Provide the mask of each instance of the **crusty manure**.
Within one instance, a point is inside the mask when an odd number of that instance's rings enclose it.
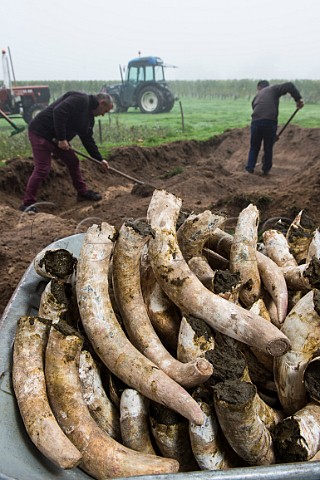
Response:
[[[235,405],[240,404],[245,404],[253,398],[256,393],[256,388],[253,384],[246,382],[240,382],[237,380],[226,380],[228,381],[218,383],[214,388],[214,392],[217,398],[218,399]]]
[[[68,250],[63,249],[59,249],[54,251],[48,250],[45,254],[43,258],[40,263],[41,268],[44,265],[47,272],[54,276],[54,277],[63,279],[67,276],[72,274],[76,263],[76,259],[72,256]]]

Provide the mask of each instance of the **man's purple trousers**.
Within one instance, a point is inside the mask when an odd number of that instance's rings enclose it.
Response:
[[[79,159],[72,150],[63,150],[59,148],[53,143],[29,131],[29,139],[32,147],[34,163],[34,169],[28,181],[23,200],[24,205],[28,206],[36,202],[36,197],[38,189],[42,183],[49,175],[51,168],[52,154],[59,158],[67,167],[69,171],[73,185],[78,193],[81,194],[88,191],[80,170]]]

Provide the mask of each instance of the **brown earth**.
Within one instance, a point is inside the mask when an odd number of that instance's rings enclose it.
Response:
[[[32,159],[12,159],[7,162],[7,168],[1,169],[0,186],[0,298],[0,311],[1,315],[20,279],[34,257],[42,248],[58,239],[84,231],[93,223],[108,222],[118,228],[126,218],[145,218],[153,188],[162,188],[182,198],[183,210],[198,213],[206,209],[227,215],[230,225],[234,223],[240,211],[250,203],[254,203],[260,209],[260,228],[264,229],[281,216],[286,221],[292,220],[302,208],[316,224],[320,224],[320,129],[305,129],[290,125],[281,136],[274,149],[274,165],[271,175],[265,178],[259,175],[261,167],[257,167],[255,175],[249,174],[244,171],[249,145],[249,128],[230,130],[205,142],[185,141],[166,144],[156,148],[128,147],[114,149],[109,160],[110,166],[143,181],[145,185],[136,184],[115,173],[104,173],[97,164],[85,160],[82,164],[82,169],[89,187],[100,192],[104,196],[101,201],[93,204],[89,202],[78,203],[66,169],[56,159],[49,177],[39,192],[39,213],[35,215],[22,213],[18,209],[25,186],[33,167]]]

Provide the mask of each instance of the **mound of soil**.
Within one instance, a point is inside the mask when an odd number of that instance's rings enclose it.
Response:
[[[113,172],[105,174],[96,163],[82,161],[82,169],[89,188],[101,192],[103,199],[96,203],[84,202],[78,203],[65,166],[58,160],[54,160],[51,174],[38,193],[39,213],[35,215],[22,213],[18,210],[26,183],[33,167],[32,158],[17,158],[9,160],[6,168],[1,169],[0,186],[0,289],[1,293],[0,310],[1,315],[20,279],[36,254],[43,248],[57,239],[85,231],[91,224],[106,221],[118,228],[126,218],[145,218],[150,199],[154,188],[164,189],[182,198],[184,211],[198,213],[206,209],[227,215],[231,223],[235,224],[238,213],[250,203],[254,203],[260,209],[260,226],[266,225],[280,217],[290,220],[303,208],[315,224],[319,225],[320,195],[320,129],[304,129],[289,125],[274,148],[274,166],[269,176],[263,177],[259,174],[261,166],[257,166],[255,174],[249,174],[244,171],[249,145],[249,128],[230,130],[205,142],[185,141],[166,144],[156,148],[126,147],[114,149],[108,161],[111,167],[139,180],[145,184],[135,183]]]

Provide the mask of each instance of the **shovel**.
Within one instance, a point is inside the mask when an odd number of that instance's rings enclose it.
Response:
[[[125,173],[118,170],[114,168],[109,166],[108,170],[109,170],[132,181],[141,185],[145,185],[146,184],[142,181],[138,179],[128,175]],[[71,147],[71,150],[75,153],[82,157],[97,163],[101,165],[101,163],[100,161],[83,153]]]
[[[281,135],[286,128],[292,120],[296,114],[300,109],[301,108],[296,108],[296,109],[290,117],[282,128],[279,133],[277,133],[276,137],[276,141],[279,140],[280,135]]]
[[[10,136],[16,135],[16,134],[20,133],[25,130],[25,126],[18,127],[0,108],[0,113],[3,118],[12,126],[13,126],[15,130],[11,132]]]

